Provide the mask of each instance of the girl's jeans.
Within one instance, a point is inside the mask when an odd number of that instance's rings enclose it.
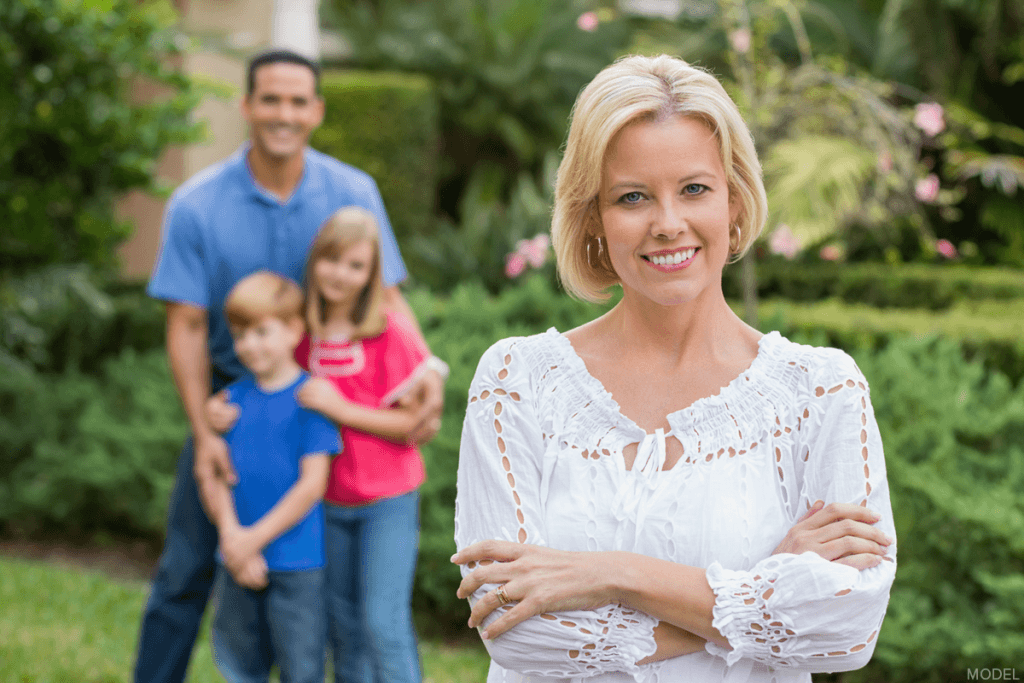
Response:
[[[332,649],[336,683],[368,683],[372,681],[392,683],[420,683],[421,670],[411,611],[411,597],[418,547],[419,524],[418,517],[419,492],[412,492],[361,506],[346,507],[326,503],[325,548],[327,556],[327,591],[328,633]]]

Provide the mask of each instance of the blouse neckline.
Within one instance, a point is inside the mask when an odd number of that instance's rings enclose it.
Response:
[[[776,330],[762,335],[758,341],[758,350],[751,364],[716,393],[698,399],[689,405],[669,413],[665,416],[673,431],[686,427],[691,427],[716,414],[714,409],[723,404],[741,404],[747,402],[742,395],[741,385],[750,380],[752,376],[764,376],[764,365],[769,362],[771,351],[783,338]],[[593,376],[567,337],[552,326],[545,334],[553,338],[561,351],[560,355],[569,362],[572,375],[579,377],[586,386],[590,395],[601,397],[601,401],[623,426],[644,437],[652,436],[622,411],[618,403],[600,380]]]

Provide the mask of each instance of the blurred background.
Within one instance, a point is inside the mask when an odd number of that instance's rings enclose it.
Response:
[[[708,68],[723,81],[751,126],[765,171],[772,216],[751,254],[725,271],[726,294],[749,323],[802,342],[838,346],[853,354],[868,379],[886,450],[900,546],[900,567],[874,658],[865,670],[815,680],[925,682],[1024,679],[1024,123],[1024,4],[1019,0],[66,0],[0,0],[0,364],[0,681],[127,681],[147,573],[158,550],[175,463],[187,426],[169,376],[163,344],[163,308],[141,291],[155,258],[165,197],[185,178],[233,152],[247,135],[238,110],[247,58],[269,46],[287,46],[323,61],[327,118],[311,144],[374,175],[380,187],[412,276],[405,290],[433,350],[452,366],[442,433],[428,446],[416,604],[428,680],[482,680],[487,663],[455,593],[459,574],[449,563],[458,443],[469,382],[481,353],[500,337],[576,326],[606,309],[568,299],[556,282],[548,240],[552,181],[575,95],[602,68],[622,54],[667,52]],[[48,547],[92,566],[89,571],[35,561]],[[206,641],[194,657],[192,681],[215,680]]]

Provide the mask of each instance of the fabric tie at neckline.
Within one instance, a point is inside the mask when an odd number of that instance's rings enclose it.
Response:
[[[624,543],[628,526],[632,522],[634,527],[633,540],[629,550],[636,551],[640,533],[646,520],[648,503],[657,483],[658,472],[663,468],[666,457],[665,432],[659,427],[654,434],[647,434],[639,444],[632,468],[619,487],[611,506],[611,511],[618,523],[615,534],[615,544],[617,548],[625,550]]]

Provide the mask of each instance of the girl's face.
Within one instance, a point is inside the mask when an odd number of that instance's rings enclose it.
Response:
[[[706,125],[695,119],[677,116],[664,121],[642,121],[627,125],[611,140],[604,162],[599,198],[601,222],[611,262],[627,295],[636,295],[661,305],[673,305],[697,299],[703,294],[720,292],[722,270],[730,254],[730,225],[739,213],[730,201],[729,190],[716,138]]]
[[[369,239],[363,239],[352,244],[337,255],[330,254],[322,256],[315,262],[313,270],[316,286],[328,307],[349,307],[355,304],[359,295],[369,282],[376,249],[375,243]]]

